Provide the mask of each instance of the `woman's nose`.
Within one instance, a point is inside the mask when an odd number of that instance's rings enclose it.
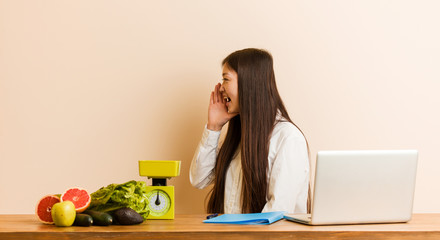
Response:
[[[223,84],[224,83],[219,83],[221,84],[219,90],[220,92],[224,92],[225,90]]]

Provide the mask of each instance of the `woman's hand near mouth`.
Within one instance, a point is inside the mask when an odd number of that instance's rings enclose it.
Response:
[[[211,92],[209,108],[208,109],[208,122],[207,127],[209,130],[216,131],[220,131],[225,124],[232,118],[238,114],[239,113],[228,113],[228,109],[226,105],[226,100],[224,96],[220,93],[220,89],[221,85],[220,83],[215,86],[215,88],[213,92]]]

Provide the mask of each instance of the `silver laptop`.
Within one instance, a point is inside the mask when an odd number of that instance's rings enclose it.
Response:
[[[320,151],[317,155],[314,190],[311,214],[287,214],[283,216],[288,220],[310,225],[352,224],[406,222],[411,219],[418,157],[418,150],[371,150],[367,151]]]

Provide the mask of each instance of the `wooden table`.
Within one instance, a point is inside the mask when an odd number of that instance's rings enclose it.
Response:
[[[279,221],[270,225],[241,225],[219,224],[206,224],[202,222],[206,215],[176,215],[175,220],[148,220],[142,224],[130,226],[119,226],[115,225],[104,227],[95,226],[87,227],[57,227],[53,225],[46,225],[39,222],[34,215],[0,215],[0,239],[117,239],[128,239],[132,240],[143,239],[224,239],[230,240],[235,239],[396,239],[403,240],[407,239],[440,240],[440,214],[414,214],[412,219],[409,223],[399,224],[377,224],[355,225],[323,226],[307,226],[284,220]]]

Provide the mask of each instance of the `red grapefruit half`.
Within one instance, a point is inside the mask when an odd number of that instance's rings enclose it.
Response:
[[[61,201],[59,197],[55,195],[47,195],[42,198],[39,201],[37,205],[35,210],[36,214],[40,221],[46,224],[53,224],[53,220],[51,214],[51,210],[53,205]]]
[[[61,196],[61,201],[68,201],[66,200],[73,202],[74,205],[77,213],[80,213],[86,210],[89,206],[91,202],[91,197],[87,190],[81,188],[75,187],[74,188],[70,188],[65,191]]]

